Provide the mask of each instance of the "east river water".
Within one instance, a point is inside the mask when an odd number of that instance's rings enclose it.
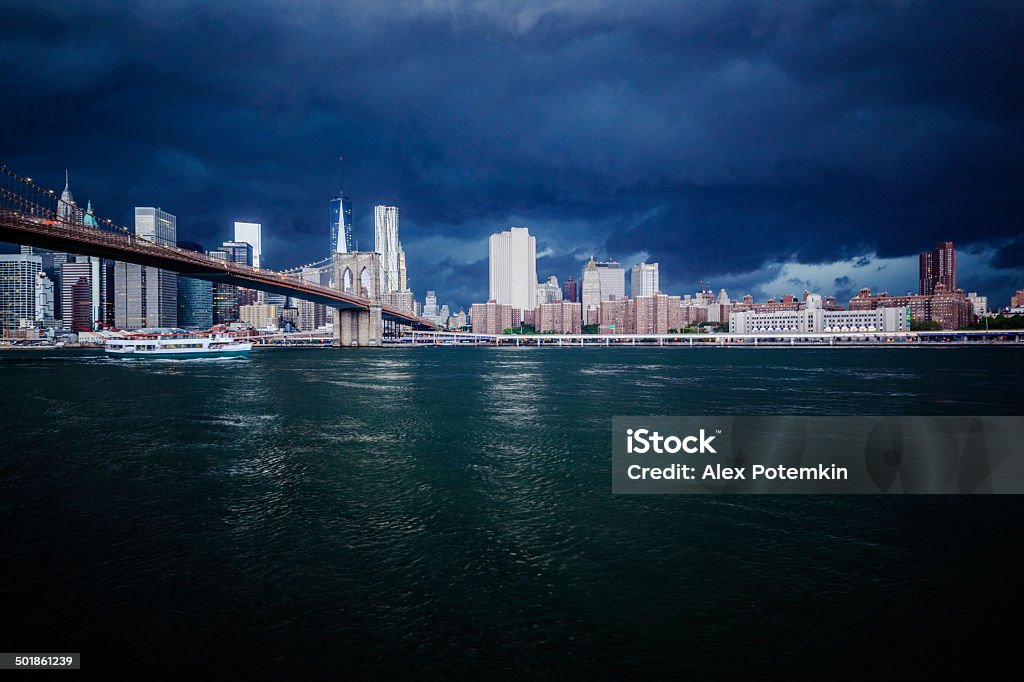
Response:
[[[614,415],[1023,414],[1024,348],[731,349],[579,348],[256,349],[248,360],[113,360],[96,351],[3,351],[0,356],[0,640],[4,651],[82,652],[84,667],[126,666],[325,677],[565,678],[570,674],[668,678],[697,670],[723,675],[770,671],[779,676],[853,658],[907,656],[910,641],[928,641],[938,651],[984,619],[1004,617],[1020,594],[1019,575],[1005,560],[1018,541],[1023,502],[1016,497],[868,496],[616,496],[611,493],[611,420]]]

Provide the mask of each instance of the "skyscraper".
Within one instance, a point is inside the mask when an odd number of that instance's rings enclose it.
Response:
[[[20,249],[22,255],[35,255],[41,257],[42,269],[53,283],[56,289],[54,304],[54,318],[58,320],[62,318],[60,287],[61,267],[69,258],[69,253],[22,245]],[[57,220],[69,224],[81,224],[86,216],[77,206],[69,187],[69,174],[66,169],[65,173],[66,183],[57,203]]]
[[[261,267],[262,240],[260,223],[244,222],[234,221],[234,242],[244,242],[250,244],[252,248],[252,260],[251,265],[257,268]]]
[[[427,291],[422,312],[423,317],[432,319],[438,316],[438,308],[436,296],[436,291]]]
[[[224,283],[215,283],[212,292],[213,324],[218,325],[234,322],[239,319],[239,310],[238,287]],[[223,249],[219,249],[208,252],[210,257],[220,260],[233,260],[233,254]]]
[[[177,295],[178,307],[178,326],[190,329],[209,329],[213,324],[213,283],[208,281],[179,275]],[[203,246],[194,242],[179,242],[178,247],[201,253],[205,253]]]
[[[578,302],[578,292],[577,283],[570,275],[563,284],[563,300],[567,302]]]
[[[919,253],[919,295],[932,295],[935,291],[935,286],[940,283],[944,284],[948,292],[953,292],[957,289],[956,254],[953,243],[949,241],[938,243],[934,250]]]
[[[536,306],[536,241],[526,227],[513,227],[508,231],[492,234],[489,240],[489,299],[501,305],[508,305],[517,310],[533,310]]]
[[[398,235],[399,219],[398,207],[379,205],[375,207],[375,252],[381,254],[381,280],[380,293],[385,294],[400,290],[399,243]]]
[[[69,224],[82,224],[84,217],[84,211],[76,205],[69,187],[69,174],[66,169],[66,183],[57,204],[57,220]]]
[[[544,304],[558,302],[563,299],[563,295],[562,290],[558,283],[556,276],[551,276],[544,282],[539,282],[535,287],[536,307]]]
[[[119,262],[115,264],[115,325],[122,329],[136,329],[146,327],[177,327],[177,273],[152,267]],[[157,208],[151,207],[135,207],[135,236],[159,244],[176,245],[176,217]]]
[[[92,262],[87,257],[66,262],[61,267],[61,308],[65,312],[62,322],[62,326],[73,331],[92,331],[96,320],[93,316],[95,309],[92,301],[94,268]]]
[[[592,256],[584,267],[581,278],[580,294],[582,306],[581,308],[584,319],[584,324],[595,324],[600,310],[601,294],[601,288],[600,275],[595,261]]]
[[[631,275],[631,295],[634,299],[640,296],[652,296],[659,291],[659,267],[657,263],[640,263],[632,266]]]
[[[298,327],[304,331],[311,331],[325,324],[329,318],[326,306],[320,303],[315,303],[301,299],[297,301],[298,315]],[[321,283],[322,272],[319,268],[307,267],[302,269],[301,278],[305,281],[317,284]]]
[[[42,257],[38,255],[10,254],[0,256],[0,330],[13,330],[23,326],[33,326],[36,319],[37,281],[42,270]]]
[[[406,254],[400,241],[398,244],[399,253],[398,262],[399,273],[398,282],[398,291],[405,291],[407,287]]]
[[[254,251],[250,243],[243,241],[227,241],[222,244],[221,249],[229,254],[228,260],[244,265],[254,265]]]
[[[601,301],[620,300],[625,297],[625,272],[619,263],[614,261],[608,261],[606,262],[597,262],[596,266],[598,270],[601,290]]]
[[[37,276],[35,287],[35,322],[37,327],[46,326],[52,326],[54,321],[53,313],[54,307],[54,288],[52,280],[44,272],[40,270]]]
[[[354,251],[353,235],[352,203],[349,197],[340,190],[330,201],[330,253],[345,253]]]
[[[90,278],[90,304],[91,308],[90,317],[93,323],[108,326],[114,324],[114,260],[98,257],[87,257],[79,256],[74,259],[80,262],[89,262],[92,271]],[[89,199],[85,212],[82,217],[82,224],[87,227],[98,228],[99,224]]]

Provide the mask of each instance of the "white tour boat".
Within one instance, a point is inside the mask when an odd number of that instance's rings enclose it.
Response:
[[[104,346],[105,353],[118,356],[145,358],[171,358],[180,359],[204,357],[246,357],[251,349],[252,343],[238,341],[230,335],[219,332],[195,332],[174,328],[148,328],[138,330],[125,337],[107,339]]]

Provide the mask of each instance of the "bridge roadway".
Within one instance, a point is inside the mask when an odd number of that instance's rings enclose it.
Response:
[[[88,256],[101,257],[169,270],[198,279],[300,298],[343,311],[379,313],[382,319],[421,329],[434,329],[435,324],[400,308],[378,305],[374,301],[326,286],[305,281],[299,275],[288,275],[214,258],[201,253],[149,241],[126,232],[61,222],[52,219],[52,213],[43,217],[15,210],[0,210],[0,241]],[[366,345],[353,338],[342,345]],[[339,318],[352,317],[339,314]]]

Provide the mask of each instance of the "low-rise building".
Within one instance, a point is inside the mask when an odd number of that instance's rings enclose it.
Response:
[[[909,309],[911,319],[915,321],[936,321],[946,330],[956,329],[971,324],[974,316],[973,307],[960,288],[950,292],[942,282],[935,284],[931,294],[917,295],[892,296],[886,293],[872,294],[869,288],[861,289],[857,296],[850,300],[850,311],[859,310],[871,310],[888,307],[905,307]]]
[[[277,329],[279,324],[280,312],[277,305],[269,304],[256,304],[239,306],[239,316],[241,321],[257,329]]]
[[[909,329],[910,318],[906,307],[882,307],[874,309],[842,310],[825,310],[820,295],[809,295],[804,309],[771,311],[757,310],[741,310],[729,314],[730,333],[747,334],[759,334],[881,332],[903,332]]]

